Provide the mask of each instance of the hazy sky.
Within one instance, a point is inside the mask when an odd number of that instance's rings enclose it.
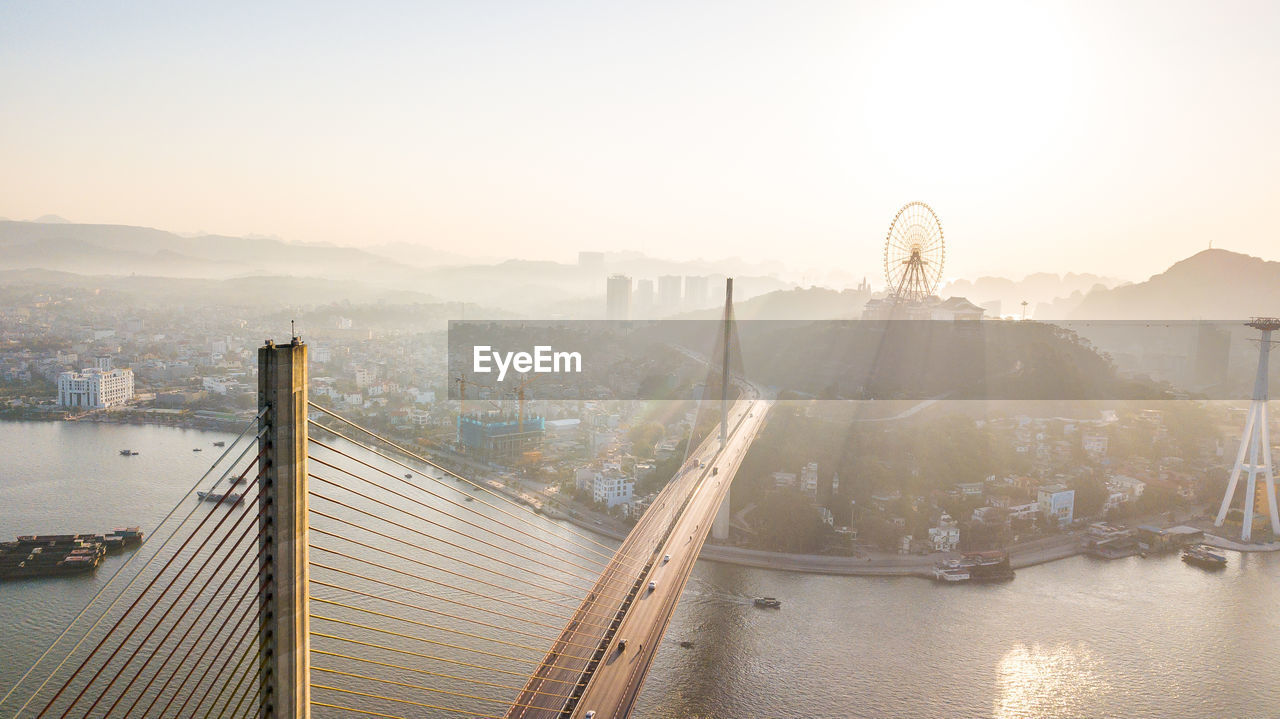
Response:
[[[406,241],[488,255],[572,259],[578,249],[633,250],[677,258],[739,256],[878,274],[885,232],[898,206],[919,198],[937,209],[947,234],[947,277],[993,272],[1088,271],[1141,279],[1210,244],[1277,260],[1280,155],[1280,3],[1168,2],[749,2],[607,2],[299,3],[33,2],[0,5],[0,215],[19,220],[54,212],[75,221],[149,225],[179,231],[276,234],[290,240],[361,244]]]

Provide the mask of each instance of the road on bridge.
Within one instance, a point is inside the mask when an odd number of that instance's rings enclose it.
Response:
[[[578,718],[593,710],[597,719],[626,718],[630,713],[675,607],[734,475],[762,426],[770,404],[755,386],[740,383],[741,395],[730,410],[727,443],[721,451],[718,428],[702,443],[632,530],[506,716],[510,719],[551,719],[561,716],[577,686],[582,693],[571,715]],[[619,649],[619,640],[626,640],[626,650]]]

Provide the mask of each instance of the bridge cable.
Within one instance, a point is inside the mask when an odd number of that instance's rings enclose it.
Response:
[[[0,699],[0,707],[19,688],[88,611],[107,591],[149,544],[153,544],[154,537],[176,513],[186,500],[214,471],[221,462],[259,421],[265,413],[265,408],[247,423],[245,429],[232,441],[157,525],[150,536],[146,537],[136,550],[118,567],[109,579],[89,600],[67,626],[14,685]],[[20,715],[60,670],[111,610],[137,578],[148,568],[176,533],[196,511],[197,506],[175,525],[160,545],[131,579],[120,590],[95,621],[33,692],[14,715]],[[215,489],[249,449],[245,449],[215,483]],[[255,441],[259,440],[266,432],[263,428],[255,437]]]
[[[365,434],[384,443],[417,460],[435,468],[461,481],[491,494],[532,516],[537,517],[541,516],[527,507],[470,480],[444,467],[433,461],[419,455],[380,435],[352,421],[316,404],[309,402],[310,406],[340,421]],[[553,525],[585,540],[605,550],[605,556],[612,556],[613,550],[609,547],[588,536],[568,527],[552,522]],[[380,455],[403,466],[400,462],[384,455]],[[317,424],[321,428],[336,434],[333,430]]]
[[[81,672],[100,648],[105,645],[108,638],[122,625],[124,620],[173,563],[213,515],[216,508],[222,506],[228,497],[223,495],[204,517],[189,536],[185,539],[174,554],[168,558],[157,573],[123,613],[79,666],[39,713],[35,719],[39,719],[45,715],[71,683],[69,682]],[[65,717],[116,655],[136,630],[138,625],[134,625],[126,637],[107,659],[90,680],[88,684],[81,690],[64,711]],[[198,555],[231,515],[225,512],[209,534],[195,551]],[[138,621],[144,621],[155,607],[153,602]],[[176,576],[181,576],[188,564],[184,564]],[[164,595],[172,585],[165,586],[160,596]],[[249,466],[256,465],[262,453]]]
[[[536,523],[522,516],[507,511],[482,499],[475,500],[481,505],[539,531],[547,532],[550,526],[577,536],[583,536],[568,526],[555,522],[512,500],[490,488],[449,472],[454,477],[472,487],[483,491],[525,511],[524,513],[543,520],[542,524]],[[423,474],[421,468],[415,468],[343,434],[309,419],[311,425],[364,449],[374,455],[404,468]],[[427,490],[385,470],[351,456],[312,437],[311,442],[324,448],[347,457],[362,465],[416,489],[431,494]],[[605,545],[588,538],[590,542],[609,551],[602,551],[573,541],[567,537],[560,537],[570,545],[596,555],[600,558],[591,561],[611,560],[615,552]],[[454,491],[465,496],[471,496],[458,487],[449,487]],[[462,507],[474,513],[479,513],[474,508]],[[427,460],[421,460],[435,467],[437,466]],[[560,546],[561,551],[573,552]],[[585,559],[582,555],[574,554]],[[438,482],[437,478],[430,478]]]
[[[448,504],[488,520],[519,534],[551,547],[594,564],[598,567],[604,566],[608,561],[580,555],[548,539],[526,532],[507,523],[496,520],[473,508],[412,484],[400,478],[392,477]],[[309,454],[310,459],[327,467],[334,469],[389,493],[454,518],[478,529],[488,529],[456,516],[447,514],[444,510],[408,496],[359,475],[351,471],[326,462]],[[538,549],[499,534],[506,540],[531,550],[541,552],[547,551]],[[599,571],[567,560],[562,560],[567,564],[592,573]],[[311,440],[318,445],[359,462],[349,455],[333,449],[315,440]],[[320,478],[336,486],[345,487],[332,480]],[[383,473],[392,476],[383,470],[377,470]]]

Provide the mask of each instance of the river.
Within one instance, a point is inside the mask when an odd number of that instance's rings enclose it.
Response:
[[[963,717],[1280,717],[1280,686],[1273,677],[1280,653],[1280,554],[1228,554],[1229,568],[1214,574],[1182,564],[1175,556],[1105,562],[1079,557],[1021,570],[1010,584],[942,587],[920,579],[805,575],[702,562],[696,567],[640,697],[636,717],[917,717],[928,719]],[[153,527],[217,455],[211,444],[230,435],[172,428],[65,423],[0,423],[0,538],[33,532],[100,531],[127,524]],[[0,693],[5,692],[124,559],[111,556],[94,577],[0,582]],[[785,602],[781,610],[758,610],[749,601],[755,595],[777,596]],[[141,453],[128,458],[117,455],[126,446]]]

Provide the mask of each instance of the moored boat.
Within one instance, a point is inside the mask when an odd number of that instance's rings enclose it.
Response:
[[[196,496],[203,502],[224,502],[228,504],[235,504],[241,500],[241,495],[232,491],[228,491],[228,493],[221,493],[221,491],[197,491]]]
[[[772,597],[757,597],[753,599],[754,606],[765,608],[780,608],[782,603],[779,599]]]
[[[1226,557],[1213,551],[1205,545],[1195,545],[1185,548],[1181,557],[1183,562],[1206,569],[1223,569],[1227,564]]]

